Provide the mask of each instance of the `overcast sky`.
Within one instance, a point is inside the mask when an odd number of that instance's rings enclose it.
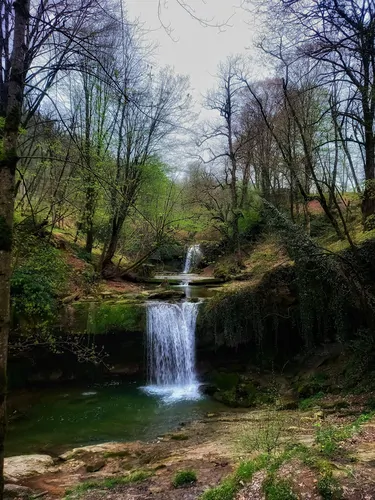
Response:
[[[227,26],[220,29],[213,27],[205,27],[195,20],[174,0],[169,0],[162,8],[162,22],[172,30],[170,37],[164,28],[160,26],[160,21],[158,17],[158,0],[123,0],[130,19],[138,18],[143,23],[145,28],[150,28],[147,38],[151,41],[157,43],[156,61],[158,65],[172,65],[178,73],[189,75],[194,98],[199,101],[201,95],[214,85],[214,77],[218,64],[230,54],[250,53],[255,31],[255,18],[239,6],[242,0],[186,0],[200,19],[210,20],[212,24],[222,24],[228,21]]]

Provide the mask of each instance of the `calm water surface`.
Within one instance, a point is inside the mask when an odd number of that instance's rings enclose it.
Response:
[[[13,402],[13,406],[21,408],[20,412],[15,414],[9,425],[5,451],[8,456],[31,453],[60,453],[74,447],[108,441],[149,440],[174,429],[181,423],[199,419],[207,413],[220,411],[225,408],[219,403],[207,398],[196,400],[182,400],[166,403],[158,395],[148,394],[141,390],[138,383],[126,383],[113,382],[105,384],[84,385],[77,387],[46,389],[25,395],[18,405]]]

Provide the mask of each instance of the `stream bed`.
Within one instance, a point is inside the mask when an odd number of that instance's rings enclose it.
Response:
[[[59,454],[74,447],[110,441],[150,440],[175,429],[182,424],[202,418],[206,413],[224,411],[225,407],[218,402],[206,397],[196,400],[179,400],[167,403],[156,395],[148,394],[141,389],[142,383],[136,383],[113,381],[105,384],[97,384],[48,388],[28,392],[11,397],[11,408],[19,408],[19,410],[10,410],[10,420],[6,442],[6,456],[37,453]]]

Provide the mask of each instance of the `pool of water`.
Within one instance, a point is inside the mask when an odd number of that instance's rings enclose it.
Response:
[[[144,391],[139,383],[121,383],[116,381],[102,384],[63,387],[32,392],[20,397],[18,405],[13,401],[13,406],[21,409],[11,417],[6,442],[6,456],[34,453],[47,453],[56,454],[75,447],[109,441],[150,440],[174,429],[181,424],[200,418],[209,412],[224,411],[223,405],[208,398],[167,400],[158,394]]]

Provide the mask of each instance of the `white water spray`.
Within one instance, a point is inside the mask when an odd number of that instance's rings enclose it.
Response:
[[[199,244],[197,244],[189,247],[186,257],[184,267],[183,273],[186,274],[190,273],[193,267],[197,265],[199,261],[202,256],[202,253]]]
[[[147,338],[148,360],[148,373],[149,385],[144,389],[149,393],[161,395],[168,401],[173,401],[177,399],[199,399],[200,395],[198,389],[199,385],[197,381],[195,370],[195,329],[199,303],[185,302],[178,304],[159,302],[152,302],[147,305]]]

